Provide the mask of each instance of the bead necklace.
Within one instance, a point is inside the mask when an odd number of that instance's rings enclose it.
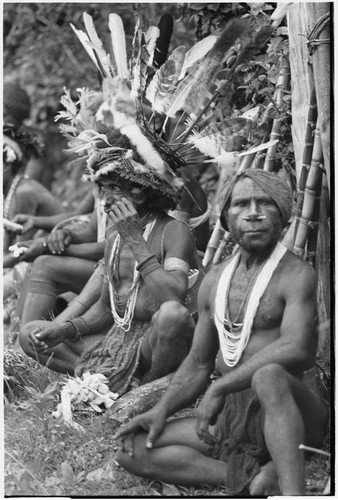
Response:
[[[139,286],[140,273],[137,269],[137,263],[135,260],[132,285],[129,290],[124,294],[118,294],[113,283],[117,284],[119,279],[119,265],[121,246],[121,239],[119,233],[115,239],[111,252],[110,263],[112,271],[112,279],[109,279],[109,285],[111,308],[115,323],[126,332],[129,331],[134,314],[136,302],[138,294]],[[149,236],[157,220],[148,220],[152,217],[147,217],[148,222],[145,225],[143,236],[146,242]],[[122,317],[119,315],[118,310],[125,301],[126,296],[127,300],[124,313]]]
[[[228,327],[232,333],[238,332],[243,327],[243,322],[238,322],[244,308],[245,311],[247,304],[248,300],[257,277],[263,267],[264,263],[259,265],[252,276],[246,290],[235,318],[232,320],[230,319],[229,302],[229,298],[231,285],[235,272],[238,267],[240,260],[239,258],[237,265],[233,269],[230,278],[228,287],[226,291],[225,298],[225,304],[224,325]]]
[[[224,269],[219,279],[216,292],[214,315],[215,325],[217,329],[220,343],[220,349],[224,361],[227,366],[232,367],[236,365],[240,359],[249,341],[255,316],[261,299],[271,278],[273,273],[287,249],[279,241],[272,253],[269,257],[260,267],[250,281],[244,302],[240,309],[245,308],[243,322],[240,326],[235,322],[240,316],[241,310],[236,316],[235,320],[232,323],[229,317],[229,311],[225,312],[228,305],[229,293],[231,283],[233,275],[240,261],[240,253],[236,254]],[[229,322],[230,329],[226,323]]]
[[[22,179],[28,179],[28,176],[24,175],[17,174],[12,181],[11,185],[5,200],[3,213],[3,217],[7,219],[9,219],[10,213],[10,208],[12,200],[13,197],[18,186],[18,185]]]

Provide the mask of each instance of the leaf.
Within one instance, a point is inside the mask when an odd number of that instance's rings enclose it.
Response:
[[[74,487],[75,485],[75,479],[73,470],[69,462],[65,461],[61,463],[61,471],[63,483],[66,486]]]
[[[99,468],[92,471],[87,474],[86,479],[88,481],[94,481],[98,482],[102,480],[104,480],[115,481],[115,477],[113,468],[109,462],[107,462],[104,466]]]

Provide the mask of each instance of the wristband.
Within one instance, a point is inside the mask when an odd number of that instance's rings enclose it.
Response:
[[[154,254],[145,259],[139,264],[136,269],[140,272],[143,278],[144,278],[149,274],[154,271],[158,269],[162,269],[162,267],[159,263]]]
[[[89,335],[90,331],[89,327],[86,321],[80,316],[70,320],[66,320],[72,323],[75,329],[79,332],[80,336],[85,336]]]
[[[156,259],[155,255],[154,254],[150,254],[149,256],[144,259],[137,265],[136,269],[137,271],[141,271],[145,264],[149,261],[154,258]]]
[[[81,334],[76,324],[71,320],[66,320],[65,324],[66,323],[70,323],[73,327],[75,330],[74,334],[69,338],[66,340],[69,340],[71,342],[76,342],[82,338],[81,335]]]

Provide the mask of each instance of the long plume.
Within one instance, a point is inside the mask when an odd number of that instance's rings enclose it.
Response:
[[[164,112],[170,102],[172,90],[175,86],[178,80],[184,60],[186,51],[184,45],[176,48],[168,59],[155,74],[148,87],[146,94],[147,99],[151,102],[153,111],[160,113]]]
[[[110,30],[113,52],[118,75],[123,79],[127,79],[129,75],[127,60],[126,44],[125,33],[121,17],[113,13],[109,15],[109,21],[108,25]]]
[[[179,81],[183,78],[187,72],[187,70],[193,66],[196,62],[200,60],[212,49],[216,42],[218,37],[213,35],[209,35],[209,36],[203,39],[198,42],[187,52],[181,72],[179,76]]]
[[[92,48],[94,49],[94,53],[97,58],[99,63],[102,67],[105,76],[114,76],[111,69],[110,58],[104,49],[101,41],[97,34],[93,21],[92,17],[84,11],[83,18],[84,24],[89,38],[92,44]]]

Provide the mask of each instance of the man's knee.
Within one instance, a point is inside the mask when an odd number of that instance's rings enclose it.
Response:
[[[47,278],[49,281],[55,273],[60,273],[65,268],[59,265],[60,259],[56,257],[48,255],[42,255],[35,259],[32,271],[31,279],[40,279],[42,280]]]
[[[257,370],[252,378],[252,388],[263,405],[265,401],[271,406],[274,402],[280,403],[284,397],[290,393],[290,389],[287,371],[279,364],[271,363]]]
[[[133,444],[134,454],[132,457],[126,451],[119,450],[116,456],[116,460],[120,466],[130,473],[140,476],[146,477],[151,475],[151,465],[149,459],[150,455],[150,451],[146,449],[146,433],[139,433],[134,436]]]
[[[178,336],[187,339],[191,337],[195,326],[189,311],[181,304],[175,301],[168,301],[161,305],[159,310],[154,317],[154,321],[159,337],[163,336],[168,340],[174,339]]]

